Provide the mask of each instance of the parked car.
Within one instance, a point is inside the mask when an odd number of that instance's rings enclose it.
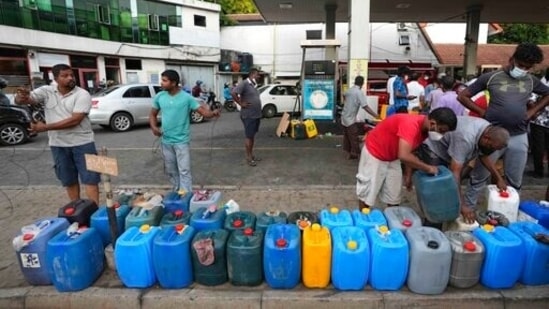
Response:
[[[31,115],[28,109],[24,106],[6,105],[0,104],[0,145],[9,146],[18,145],[27,142],[29,139],[37,134],[29,132],[31,120]]]
[[[299,106],[295,106],[298,93],[296,86],[287,84],[270,84],[262,86],[258,90],[260,97],[263,117],[267,118],[271,118],[278,114],[286,112],[290,112],[299,110]]]
[[[267,118],[271,118],[278,114],[286,112],[291,112],[295,109],[297,111],[299,110],[299,106],[295,106],[297,95],[297,89],[295,85],[283,84],[268,84],[257,88],[260,96],[262,112],[263,117]],[[237,105],[237,109],[240,110],[240,105]]]
[[[92,95],[92,108],[89,115],[90,120],[92,124],[97,124],[105,128],[109,128],[116,132],[122,132],[130,130],[133,126],[141,124],[148,124],[148,118],[152,105],[154,96],[163,89],[160,86],[151,84],[127,84],[125,85],[116,85],[100,91]],[[191,122],[195,123],[202,122],[204,117],[196,111],[191,111]]]

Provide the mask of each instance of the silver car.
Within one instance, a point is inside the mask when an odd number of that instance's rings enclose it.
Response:
[[[89,115],[91,123],[99,125],[105,128],[109,128],[116,132],[122,132],[130,130],[134,125],[147,124],[149,115],[152,105],[154,96],[163,89],[160,86],[151,84],[127,84],[125,85],[118,85],[110,87],[92,95],[92,108]],[[191,111],[191,122],[195,123],[203,121],[204,117],[196,111]]]

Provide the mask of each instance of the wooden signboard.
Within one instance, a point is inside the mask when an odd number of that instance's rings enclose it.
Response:
[[[106,174],[113,176],[118,176],[118,167],[116,159],[104,156],[93,155],[89,154],[85,154],[86,168],[91,171],[94,171],[99,173]]]
[[[290,119],[289,121],[290,116],[288,113],[284,113],[282,117],[276,130],[276,135],[279,137],[286,133],[290,123]]]

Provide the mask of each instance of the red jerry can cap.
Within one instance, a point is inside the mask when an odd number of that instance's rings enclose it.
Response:
[[[185,225],[183,224],[177,224],[176,226],[175,224],[175,229],[177,232],[181,232],[185,229]]]
[[[468,241],[463,244],[463,248],[467,251],[473,252],[476,251],[476,246],[474,242],[472,241]]]
[[[28,234],[24,234],[22,238],[23,238],[24,241],[29,241],[33,239],[35,235],[30,233],[26,233]]]
[[[404,219],[402,222],[402,225],[406,227],[411,227],[412,225],[412,221],[408,219]]]
[[[239,228],[243,226],[243,220],[239,219],[237,219],[233,221],[233,227]]]
[[[281,248],[285,247],[287,246],[287,242],[286,239],[282,238],[278,238],[280,239],[277,239],[275,245],[276,243],[276,247]]]
[[[175,216],[179,217],[183,215],[183,210],[175,210],[174,213]]]
[[[500,194],[500,197],[504,198],[508,198],[509,196],[509,192],[505,191],[500,191],[499,196]]]
[[[245,230],[244,228],[243,234],[247,236],[252,236],[253,234],[253,229],[251,228],[246,228]]]
[[[70,215],[74,214],[75,210],[75,208],[73,207],[69,207],[65,209],[64,212],[65,215]]]

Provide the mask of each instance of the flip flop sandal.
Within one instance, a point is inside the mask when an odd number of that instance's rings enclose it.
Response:
[[[549,245],[549,234],[537,233],[533,236],[535,237],[533,238],[542,243],[547,244]]]
[[[247,163],[248,165],[253,167],[257,166],[257,164],[255,160],[248,160]]]
[[[252,160],[258,162],[262,160],[260,157],[256,157],[254,155]]]
[[[477,213],[477,222],[482,225],[486,224],[490,224],[496,226],[498,226],[497,225],[506,227],[510,224],[509,223],[508,219],[502,214],[498,212],[492,211],[480,211],[478,212]]]

